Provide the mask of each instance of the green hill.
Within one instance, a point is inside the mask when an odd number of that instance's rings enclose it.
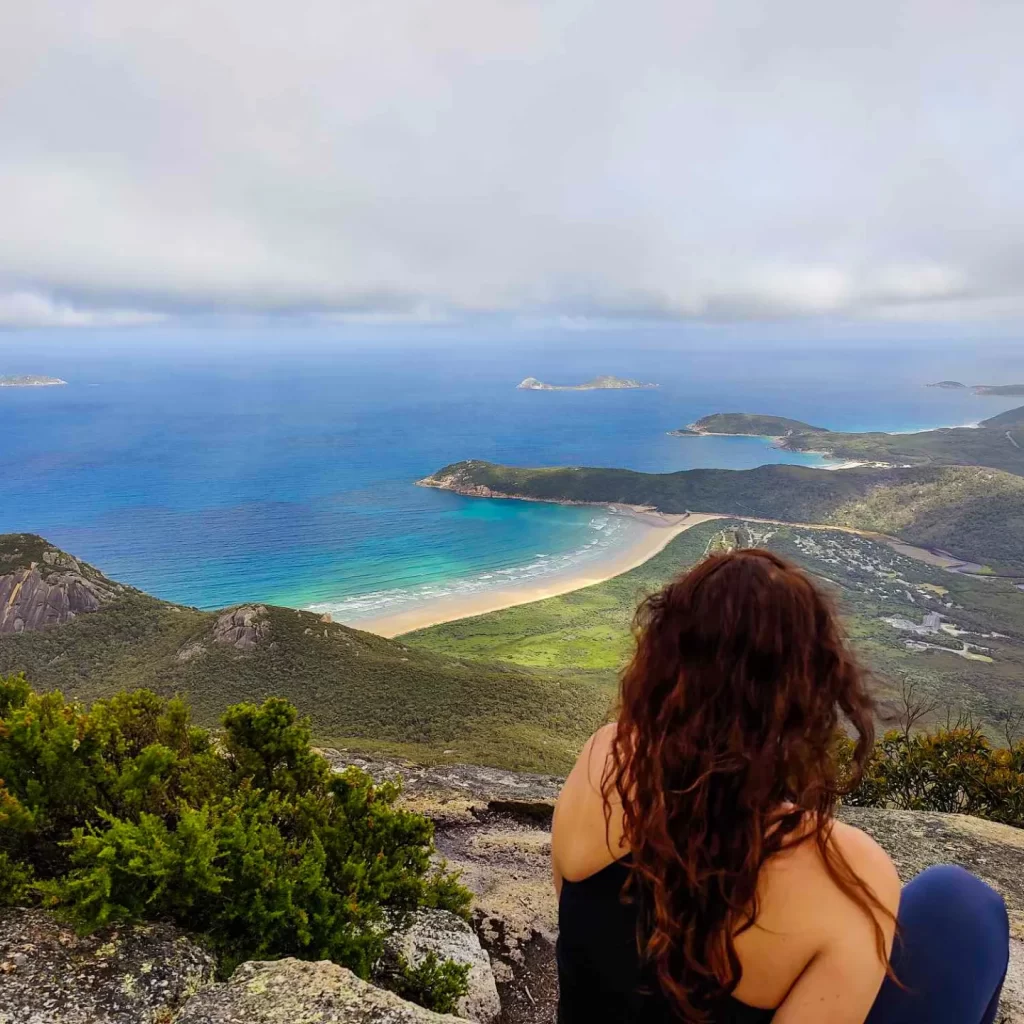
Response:
[[[980,427],[989,429],[1002,430],[1024,428],[1024,407],[1020,407],[995,415],[980,422]]]
[[[516,497],[551,501],[612,502],[651,506],[670,514],[697,511],[852,527],[897,536],[911,543],[946,550],[963,559],[992,566],[998,572],[1024,575],[1024,477],[977,467],[943,466],[879,469],[862,468],[832,471],[774,464],[750,470],[703,469],[659,475],[605,468],[557,468],[523,469],[470,460],[445,467],[421,483],[469,495]]]
[[[777,438],[779,446],[788,450],[822,452],[839,459],[907,466],[922,465],[958,465],[985,466],[1024,476],[1024,407],[984,420],[976,427],[952,427],[902,434],[832,431],[782,417],[739,413],[719,413],[704,417],[689,428],[675,433],[679,436],[696,433],[750,434]]]
[[[514,666],[469,664],[327,621],[312,613],[256,604],[213,614],[170,604],[112,581],[88,566],[88,578],[102,595],[95,607],[43,628],[0,633],[0,674],[23,670],[37,689],[61,688],[69,697],[89,700],[141,685],[162,693],[187,695],[201,724],[213,724],[228,704],[284,696],[312,719],[315,738],[325,744],[408,753],[419,757],[477,761],[535,770],[562,768],[608,709],[609,693],[572,677],[537,673]],[[63,562],[60,573],[48,574],[49,590],[39,592],[39,601],[54,601],[55,586],[76,587],[83,564],[34,535],[1,535],[0,544],[0,588],[40,568]]]
[[[703,417],[690,425],[689,432],[696,434],[719,434],[781,437],[792,433],[827,432],[826,428],[816,427],[801,421],[784,417],[744,413],[717,413]]]

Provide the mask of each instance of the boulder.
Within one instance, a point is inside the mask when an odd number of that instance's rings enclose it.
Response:
[[[314,1021],[318,1024],[461,1024],[456,1017],[434,1013],[363,981],[350,971],[329,961],[311,962],[291,958],[272,962],[248,962],[241,965],[226,983],[212,985],[193,996],[173,1020],[175,1024],[295,1024]]]
[[[460,1000],[456,1011],[458,1016],[484,1024],[490,1024],[501,1014],[501,1006],[490,959],[472,928],[456,915],[446,911],[426,909],[417,912],[411,925],[405,930],[389,937],[384,958],[384,970],[393,969],[401,957],[412,967],[418,966],[427,954],[433,952],[439,960],[451,960],[470,965],[467,994]]]
[[[176,1010],[200,988],[214,980],[214,958],[177,929],[165,924],[109,929],[82,939],[46,911],[34,909],[7,909],[0,914],[0,1020],[6,1024],[154,1024],[172,1020]]]
[[[247,605],[226,611],[219,615],[214,626],[213,637],[215,642],[246,652],[252,651],[269,632],[270,625],[267,619],[267,608],[261,605],[255,606]]]

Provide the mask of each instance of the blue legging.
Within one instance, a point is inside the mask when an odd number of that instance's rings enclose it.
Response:
[[[892,967],[903,988],[886,979],[865,1024],[993,1024],[1008,963],[1009,927],[1005,903],[995,891],[959,866],[930,867],[902,889],[898,915],[899,929],[892,955]]]

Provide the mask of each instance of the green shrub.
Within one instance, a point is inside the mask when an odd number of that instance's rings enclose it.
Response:
[[[994,747],[979,728],[969,724],[930,732],[891,731],[877,742],[860,785],[844,801],[855,806],[874,806],[968,814],[1019,827],[1024,827],[1024,742],[1008,748]],[[839,756],[842,762],[848,766],[852,745],[845,737],[840,742]]]
[[[398,787],[378,784],[356,768],[337,775],[310,747],[310,729],[287,701],[275,699],[228,708],[219,737],[191,725],[187,705],[143,691],[119,694],[88,709],[55,693],[35,694],[20,676],[0,680],[0,901],[15,902],[32,892],[85,932],[110,924],[167,919],[206,936],[227,967],[244,959],[290,956],[333,959],[366,978],[381,954],[387,929],[403,927],[414,909],[431,905],[466,915],[471,895],[448,871],[431,867],[433,832],[429,820],[395,806]],[[449,996],[461,974],[450,965],[442,964],[415,975],[423,999]]]
[[[397,974],[392,982],[393,990],[399,995],[439,1013],[449,1014],[454,1013],[459,999],[467,992],[470,964],[461,964],[450,961],[441,961],[432,951],[427,953],[416,967],[412,967],[404,957],[399,958]]]

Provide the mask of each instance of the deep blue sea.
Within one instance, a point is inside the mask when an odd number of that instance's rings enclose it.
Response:
[[[521,465],[602,465],[660,472],[696,467],[746,468],[770,462],[818,463],[816,457],[780,452],[758,438],[670,438],[665,432],[716,410],[777,413],[833,428],[903,430],[973,422],[1021,403],[922,387],[928,381],[953,377],[969,384],[1024,381],[1024,359],[1010,346],[927,340],[746,338],[740,330],[547,331],[491,327],[397,331],[211,327],[186,330],[0,332],[0,374],[47,373],[69,381],[61,388],[0,389],[0,531],[35,531],[121,580],[167,599],[210,609],[246,600],[330,607],[343,622],[376,615],[397,603],[548,574],[622,543],[631,524],[599,510],[473,499],[413,486],[415,480],[451,462],[471,457]],[[543,393],[515,389],[524,376],[571,384],[604,372],[656,381],[658,390]]]

